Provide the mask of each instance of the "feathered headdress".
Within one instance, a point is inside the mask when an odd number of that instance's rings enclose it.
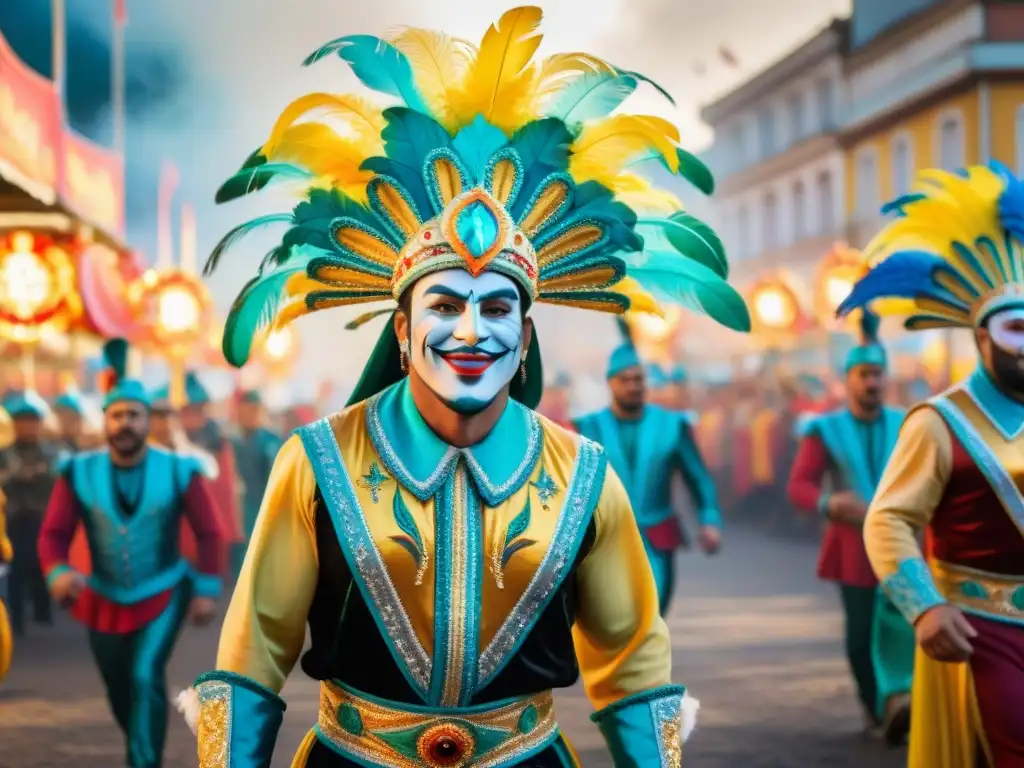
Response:
[[[606,374],[607,378],[612,378],[626,369],[636,367],[641,365],[640,357],[635,345],[632,328],[622,317],[616,317],[616,325],[622,339],[621,344],[614,349],[610,356]]]
[[[860,339],[859,344],[851,349],[847,357],[844,368],[846,372],[858,365],[875,365],[885,368],[887,364],[887,356],[884,347],[880,344],[878,334],[881,320],[879,316],[868,308],[864,308],[861,313],[859,321]]]
[[[304,199],[289,213],[264,216],[234,228],[213,251],[204,271],[212,272],[226,251],[247,233],[271,225],[289,227],[234,304],[226,324],[223,347],[226,360],[239,367],[247,361],[255,337],[298,316],[327,307],[395,299],[423,274],[453,268],[498,271],[516,282],[530,300],[617,313],[631,308],[657,312],[657,301],[674,302],[709,315],[732,329],[749,330],[749,315],[741,297],[728,284],[724,247],[711,228],[683,211],[675,197],[656,190],[639,173],[647,163],[660,164],[710,194],[713,177],[697,158],[678,147],[679,133],[673,125],[656,117],[612,113],[647,79],[583,53],[560,54],[537,60],[542,11],[534,6],[511,9],[487,30],[479,46],[434,32],[409,28],[388,41],[366,35],[348,35],[322,46],[305,60],[306,66],[335,55],[346,61],[363,85],[399,103],[386,109],[359,96],[317,93],[295,100],[281,115],[264,144],[216,194],[220,203],[280,181],[297,183]],[[299,121],[316,110],[341,121],[343,133],[319,121]],[[382,351],[398,353],[388,341]],[[380,314],[369,311],[360,323]]]
[[[975,166],[955,174],[939,170],[926,170],[919,175],[914,191],[886,205],[882,212],[898,214],[899,218],[886,226],[868,247],[865,254],[872,267],[837,310],[840,317],[879,298],[910,299],[915,313],[905,322],[908,330],[979,326],[994,312],[1013,306],[1024,306],[1024,184],[1000,163],[993,161],[988,167]]]
[[[106,366],[100,377],[99,388],[104,394],[103,406],[104,410],[114,403],[122,401],[132,401],[139,402],[148,407],[150,403],[149,395],[140,381],[127,377],[130,346],[126,340],[118,338],[107,341],[103,348],[103,359]]]

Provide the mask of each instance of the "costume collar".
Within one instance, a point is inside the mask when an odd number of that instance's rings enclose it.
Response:
[[[966,382],[964,388],[982,412],[1006,440],[1014,440],[1024,432],[1024,404],[1005,395],[1000,391],[984,368],[979,366]]]
[[[485,502],[491,506],[501,503],[522,487],[531,475],[540,455],[542,432],[538,418],[532,411],[511,399],[492,431],[478,444],[462,449],[448,445],[433,432],[421,416],[414,402],[405,379],[372,398],[368,404],[366,417],[369,434],[382,461],[398,482],[423,501],[433,497],[454,470],[459,458],[464,458],[477,488]]]

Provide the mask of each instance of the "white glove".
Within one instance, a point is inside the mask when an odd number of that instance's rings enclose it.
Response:
[[[682,740],[685,742],[695,729],[698,711],[700,706],[699,701],[690,696],[689,693],[685,693],[681,704]]]
[[[195,688],[191,687],[180,692],[174,701],[176,708],[183,716],[194,736],[197,735],[197,729],[200,712],[200,704],[198,694]]]

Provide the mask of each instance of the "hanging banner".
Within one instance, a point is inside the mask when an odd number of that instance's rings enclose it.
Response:
[[[62,135],[58,95],[52,82],[34,71],[20,60],[0,34],[0,175],[46,204],[55,203],[59,186]]]
[[[69,210],[90,224],[99,228],[109,234],[120,238],[124,236],[124,182],[122,158],[114,151],[100,146],[67,129],[64,140],[64,178],[61,193],[62,200]]]

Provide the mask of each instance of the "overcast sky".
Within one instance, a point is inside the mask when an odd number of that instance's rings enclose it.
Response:
[[[185,126],[166,113],[149,125],[132,127],[144,133],[155,157],[170,150],[182,168],[183,191],[198,207],[201,253],[207,252],[225,230],[245,217],[288,207],[288,199],[273,196],[219,207],[212,206],[213,190],[263,141],[281,108],[293,98],[317,90],[348,92],[358,87],[342,61],[333,58],[306,69],[299,66],[306,55],[328,39],[351,33],[383,34],[401,25],[434,28],[474,40],[512,4],[507,0],[291,0],[181,0],[175,3],[130,2],[130,40],[174,41],[185,49],[190,74],[189,111],[201,117]],[[711,137],[696,115],[700,106],[771,62],[834,17],[848,12],[849,0],[625,0],[551,0],[539,3],[546,11],[544,53],[578,50],[590,52],[655,79],[673,93],[679,105],[674,109],[653,93],[637,93],[629,103],[629,111],[649,112],[673,119],[681,128],[684,146],[700,150]],[[352,314],[335,309],[297,323],[310,376],[352,377],[360,370],[380,328],[377,322],[358,334],[330,333]],[[554,310],[558,328],[550,321],[553,311],[540,313],[540,330],[549,367],[599,366],[614,341],[612,324],[590,353],[569,338],[577,338],[584,319],[578,312]],[[211,284],[220,307],[226,308],[265,252],[262,241],[234,253]],[[738,62],[730,65],[719,53],[720,46],[729,50]],[[341,354],[324,354],[324,348],[339,348],[344,341]],[[587,330],[606,326],[586,321]]]

